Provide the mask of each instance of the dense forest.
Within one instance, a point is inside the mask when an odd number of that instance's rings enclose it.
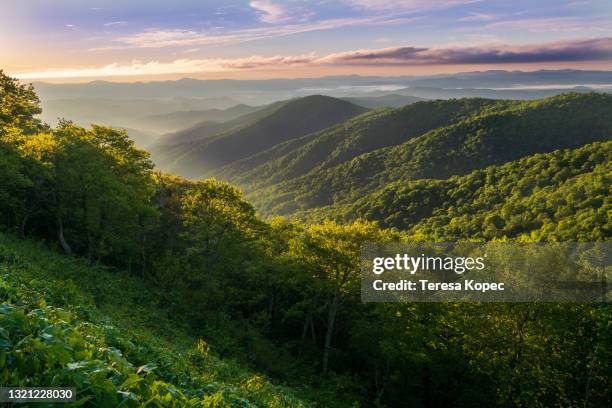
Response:
[[[419,102],[427,112],[416,112],[414,120],[433,117],[449,104],[464,103],[467,117],[460,116],[450,125],[438,124],[420,129],[412,135],[407,131],[401,134],[409,139],[382,147],[365,144],[350,152],[342,144],[334,150],[342,152],[336,160],[312,159],[321,164],[302,174],[281,175],[277,183],[266,183],[255,191],[249,191],[249,196],[262,212],[273,214],[290,214],[295,211],[338,203],[351,202],[364,194],[396,181],[411,179],[443,179],[495,164],[500,164],[529,155],[564,148],[575,148],[591,142],[608,140],[612,131],[612,95],[596,94],[569,94],[536,101],[484,103],[480,110],[474,100],[438,102]],[[381,123],[377,118],[366,118],[361,127],[371,128]],[[388,127],[383,125],[377,134],[390,134]],[[366,142],[378,137],[366,134],[362,137]],[[294,153],[298,160],[305,153],[301,151]],[[315,142],[309,149],[316,149],[320,142]]]
[[[302,122],[286,121],[286,117],[303,116],[316,119],[321,101],[341,112],[347,103],[335,98],[307,97],[264,108],[254,114],[214,126],[237,127],[231,132],[219,131],[207,122],[182,132],[165,136],[161,139],[166,144],[159,152],[156,148],[154,158],[158,166],[192,177],[215,177],[239,186],[263,215],[291,215],[320,207],[349,204],[392,183],[418,179],[445,179],[454,175],[461,175],[492,165],[498,165],[527,156],[567,148],[576,148],[589,143],[608,140],[612,130],[612,95],[593,93],[573,93],[532,101],[515,101],[474,98],[414,102],[402,107],[371,110],[330,127],[326,121],[319,131],[305,132]],[[232,143],[238,135],[244,135],[242,142],[235,142],[246,154],[231,159],[226,152],[217,150],[214,140]],[[258,133],[269,132],[268,141],[275,137],[278,142],[271,146],[262,145]],[[190,143],[177,142],[177,135],[189,137]],[[179,166],[169,165],[168,160],[178,158]],[[207,170],[197,162],[210,163]]]
[[[595,241],[604,240],[612,235],[612,225],[607,214],[611,210],[610,193],[612,166],[612,141],[589,144],[577,149],[568,149],[538,154],[497,166],[492,166],[464,175],[441,180],[427,179],[395,182],[362,197],[352,204],[331,206],[302,212],[299,216],[310,221],[335,217],[344,220],[364,218],[380,221],[381,225],[406,230],[415,235],[431,236],[440,242],[462,234],[468,237],[489,240],[502,236],[529,240],[582,241]]]
[[[296,134],[279,133],[272,115],[287,108],[292,101],[254,120],[258,132],[275,131],[259,144],[242,146],[216,165],[233,167],[232,178],[256,170],[262,177],[249,192],[258,207],[248,202],[237,187],[213,178],[187,179],[156,170],[147,152],[136,148],[125,131],[98,125],[84,128],[64,119],[53,127],[39,121],[40,103],[32,87],[0,73],[0,383],[16,386],[75,386],[82,406],[319,407],[605,407],[610,401],[612,310],[608,304],[361,303],[360,296],[360,246],[365,242],[472,239],[538,241],[600,241],[610,239],[612,97],[596,94],[570,94],[532,102],[492,101],[483,99],[419,102],[401,108],[370,111],[343,101],[343,109],[331,111],[324,124],[313,124],[306,113]],[[222,133],[240,139],[251,130],[249,124]],[[294,213],[303,221],[272,216],[264,218],[260,214]],[[285,181],[274,178],[280,168],[292,173]]]

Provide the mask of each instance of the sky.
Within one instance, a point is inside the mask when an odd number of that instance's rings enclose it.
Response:
[[[141,81],[189,77],[249,79],[307,77],[334,75],[418,75],[494,69],[523,70],[572,68],[579,69],[612,70],[612,0],[510,0],[491,1],[467,0],[248,0],[2,0],[0,11],[0,70],[23,79],[67,82],[97,79],[121,81]]]

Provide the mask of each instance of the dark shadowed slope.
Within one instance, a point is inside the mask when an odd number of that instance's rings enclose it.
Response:
[[[448,125],[481,111],[485,106],[490,109],[506,107],[508,103],[482,99],[456,100],[421,102],[405,106],[399,109],[384,109],[366,113],[336,126],[278,145],[267,151],[221,168],[214,173],[217,177],[231,180],[247,191],[284,181],[303,175],[315,169],[319,170],[337,165],[352,159],[364,153],[383,147],[397,145],[439,127]]]
[[[209,138],[232,130],[236,130],[268,115],[277,110],[285,102],[276,102],[254,111],[225,122],[221,122],[206,120],[202,120],[195,125],[176,132],[167,133],[159,137],[154,144],[148,148],[154,161],[159,168],[166,169],[191,147],[191,143]]]

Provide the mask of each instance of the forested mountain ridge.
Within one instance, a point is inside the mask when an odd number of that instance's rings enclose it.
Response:
[[[376,149],[399,144],[439,127],[448,125],[475,114],[483,109],[499,109],[510,102],[499,102],[483,99],[466,99],[460,100],[419,102],[396,109],[385,109],[373,111],[356,117],[336,126],[282,144],[260,154],[223,167],[212,173],[218,177],[240,185],[246,192],[304,175],[314,170],[320,171],[334,166]]]
[[[316,169],[302,176],[285,180],[274,186],[265,188],[249,193],[250,198],[264,214],[289,214],[295,211],[337,203],[348,202],[394,181],[423,178],[444,178],[465,173],[494,164],[499,164],[533,154],[563,148],[570,148],[597,141],[609,140],[612,135],[612,94],[567,94],[535,101],[509,103],[500,109],[485,109],[480,113],[447,126],[438,128],[398,145],[377,149],[330,168]]]
[[[500,235],[539,240],[544,236],[563,241],[573,239],[596,241],[612,235],[612,226],[606,214],[612,207],[612,141],[594,143],[575,149],[557,150],[553,152],[537,154],[515,161],[474,171],[466,175],[440,180],[428,179],[397,181],[359,199],[354,203],[311,210],[298,215],[311,222],[334,218],[345,222],[360,218],[380,221],[381,225],[399,228],[417,236],[433,236],[438,240],[445,240],[463,234],[474,238],[491,239]]]
[[[200,177],[206,173],[218,167],[253,155],[272,147],[277,144],[329,127],[347,120],[366,111],[366,109],[341,100],[329,97],[315,95],[288,101],[280,104],[267,115],[259,118],[249,124],[198,140],[184,145],[182,154],[176,157],[168,169],[190,177]],[[186,131],[197,134],[197,128]],[[181,134],[186,132],[179,132],[174,138],[181,138]],[[244,121],[244,117],[236,119]],[[261,112],[254,112],[255,116]]]
[[[163,134],[158,143],[159,154],[163,153],[162,147],[166,145],[180,145],[186,142],[193,142],[215,136],[221,133],[241,128],[267,116],[279,109],[285,102],[276,102],[271,104],[249,112],[227,121],[216,121],[208,119],[202,120],[192,126],[177,131]]]
[[[397,108],[412,103],[425,100],[424,98],[420,98],[408,95],[392,94],[387,95],[356,97],[344,97],[343,99],[354,104],[365,107],[369,109],[374,109],[386,107]]]
[[[173,166],[179,157],[188,152],[197,141],[201,141],[230,131],[239,129],[272,113],[282,106],[283,102],[276,102],[228,121],[222,122],[206,120],[200,121],[194,125],[176,132],[167,133],[160,136],[153,145],[147,148],[151,155],[152,159],[158,168],[163,169]]]

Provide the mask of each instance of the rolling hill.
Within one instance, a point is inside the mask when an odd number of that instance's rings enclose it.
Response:
[[[184,128],[176,132],[170,132],[161,136],[159,139],[158,144],[160,147],[164,145],[178,145],[187,142],[191,142],[205,139],[218,134],[246,126],[273,113],[283,105],[283,102],[276,102],[257,109],[251,112],[246,113],[235,118],[227,121],[205,119],[197,122],[195,125]]]
[[[213,173],[216,177],[229,180],[241,186],[247,191],[271,185],[306,174],[314,169],[320,170],[338,165],[365,153],[384,147],[396,145],[423,134],[433,129],[451,124],[478,112],[485,107],[493,109],[497,106],[506,106],[506,103],[482,99],[466,99],[460,100],[419,102],[396,109],[386,109],[369,112],[336,126],[283,143],[261,153],[223,167]]]
[[[136,120],[140,128],[152,130],[158,133],[165,133],[176,132],[185,129],[190,128],[203,122],[226,122],[257,111],[264,107],[252,106],[241,104],[225,109],[192,110],[180,111],[176,111],[168,113],[153,115],[148,115]]]
[[[156,142],[146,149],[151,153],[153,159],[158,167],[164,169],[169,167],[183,154],[187,151],[192,143],[197,141],[206,139],[231,130],[236,130],[270,114],[280,107],[282,103],[278,102],[266,106],[255,111],[225,122],[210,121],[206,120],[199,122],[195,125],[181,130],[181,131],[166,133],[157,138]]]
[[[386,107],[397,108],[404,106],[408,104],[425,100],[425,99],[410,95],[390,94],[389,95],[357,97],[351,97],[341,98],[354,104],[370,109],[374,109]]]
[[[310,96],[271,105],[266,111],[267,115],[258,118],[249,124],[214,135],[207,134],[203,136],[197,127],[172,135],[173,139],[194,140],[191,142],[183,143],[169,155],[164,150],[161,146],[152,149],[154,159],[160,167],[173,171],[188,177],[200,177],[205,173],[223,165],[257,154],[278,144],[343,122],[366,111],[366,109],[338,99],[322,96]],[[236,120],[246,120],[242,117]],[[255,115],[261,114],[260,110]]]
[[[443,240],[462,236],[489,239],[501,236],[512,237],[523,235],[530,239],[555,238],[562,241],[567,240],[595,241],[612,234],[612,225],[602,222],[612,207],[612,141],[589,144],[576,149],[568,149],[534,155],[500,165],[477,170],[465,175],[442,180],[429,179],[396,181],[360,198],[354,203],[320,208],[303,212],[298,216],[310,222],[333,218],[344,221],[361,218],[379,221],[384,226],[397,228]]]
[[[474,115],[447,126],[437,128],[398,144],[373,150],[332,166],[320,166],[296,177],[282,175],[278,184],[249,191],[249,196],[263,213],[270,214],[289,214],[295,211],[338,203],[349,202],[395,181],[426,178],[444,179],[454,175],[461,175],[477,169],[518,159],[532,154],[552,151],[561,148],[573,148],[597,141],[608,140],[612,134],[612,95],[592,94],[568,94],[535,101],[509,102],[483,109],[478,115]],[[325,162],[326,156],[317,162]]]

